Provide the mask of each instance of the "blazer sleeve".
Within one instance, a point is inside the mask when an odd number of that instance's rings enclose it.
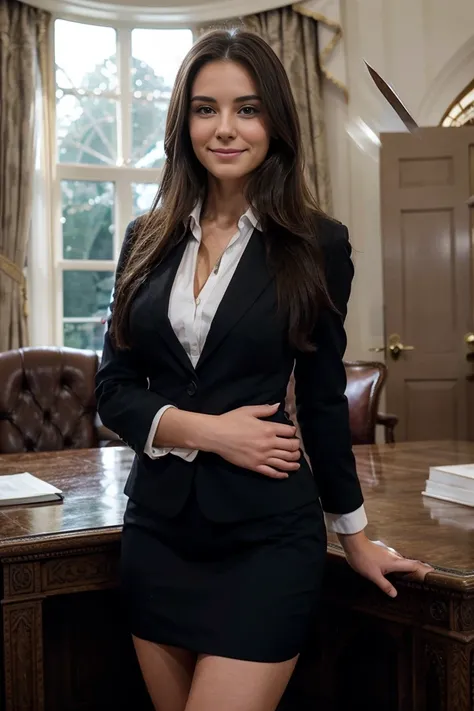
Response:
[[[298,352],[295,363],[295,394],[297,417],[305,449],[309,457],[318,488],[323,510],[333,514],[346,514],[357,510],[364,502],[356,470],[355,460],[352,450],[348,403],[345,393],[346,387],[346,376],[343,358],[347,342],[344,324],[354,271],[347,228],[334,222],[329,228],[325,226],[322,242],[328,291],[339,313],[325,307],[320,314],[312,337],[317,349],[313,352]]]
[[[102,360],[96,376],[96,393],[98,413],[104,425],[114,432],[140,456],[143,454],[151,426],[157,412],[166,405],[174,405],[166,399],[148,389],[147,375],[140,367],[133,349],[120,349],[115,346],[107,330],[104,337]],[[124,266],[126,257],[133,241],[135,222],[131,222],[127,229],[117,267],[116,280]],[[110,309],[112,315],[114,306],[112,302]]]

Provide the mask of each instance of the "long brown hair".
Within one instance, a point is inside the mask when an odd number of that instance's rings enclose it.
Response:
[[[137,222],[134,236],[125,262],[117,279],[110,333],[119,348],[130,347],[129,314],[132,301],[153,267],[168,250],[184,236],[189,215],[199,199],[205,198],[206,170],[194,155],[188,125],[192,84],[200,69],[210,61],[230,60],[241,64],[249,71],[256,84],[269,120],[272,139],[265,160],[248,178],[245,198],[258,214],[266,238],[269,264],[274,272],[279,304],[285,308],[288,318],[290,344],[301,350],[312,350],[310,337],[321,305],[330,303],[325,283],[321,253],[317,241],[317,216],[323,214],[310,193],[303,175],[303,155],[298,114],[287,75],[282,64],[269,45],[256,34],[238,29],[214,30],[202,36],[191,48],[178,71],[169,106],[164,145],[166,158],[159,190],[150,212]]]

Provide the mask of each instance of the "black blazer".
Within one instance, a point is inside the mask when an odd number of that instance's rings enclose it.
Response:
[[[353,274],[347,230],[342,224],[320,218],[318,232],[325,260],[329,291],[342,316],[328,309],[322,312],[314,329],[315,353],[295,352],[289,345],[285,318],[277,310],[276,287],[268,269],[263,235],[255,229],[213,320],[200,360],[194,369],[170,324],[167,313],[171,288],[186,245],[186,238],[182,239],[153,270],[133,302],[130,314],[130,327],[133,346],[128,350],[116,350],[109,336],[105,335],[102,363],[97,375],[98,411],[103,422],[137,453],[124,491],[130,498],[166,517],[172,517],[183,509],[194,479],[200,509],[210,520],[228,522],[269,515],[289,510],[320,498],[324,511],[334,513],[348,513],[360,507],[363,501],[352,452],[343,356],[347,342],[343,325]],[[315,477],[303,456],[299,470],[283,480],[275,480],[236,466],[213,453],[200,452],[192,463],[170,454],[154,461],[143,453],[153,418],[162,406],[171,403],[182,409],[209,414],[221,414],[241,406],[280,402],[281,406],[272,419],[284,423],[289,421],[284,409],[286,390],[294,363],[297,413],[304,445]],[[126,233],[118,270],[133,238],[132,222]]]

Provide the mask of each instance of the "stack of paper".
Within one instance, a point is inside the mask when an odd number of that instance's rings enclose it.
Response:
[[[430,467],[429,477],[426,481],[424,495],[433,498],[474,507],[474,464],[467,464],[465,465],[457,465]]]
[[[0,506],[15,505],[20,505],[61,501],[63,498],[61,490],[27,472],[0,476]]]

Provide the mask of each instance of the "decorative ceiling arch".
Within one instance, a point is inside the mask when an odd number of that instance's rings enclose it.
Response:
[[[456,97],[463,96],[466,89],[473,82],[474,74],[474,35],[463,44],[452,56],[432,82],[421,103],[416,115],[419,124],[425,126],[437,126],[444,118],[448,109],[456,102]]]

